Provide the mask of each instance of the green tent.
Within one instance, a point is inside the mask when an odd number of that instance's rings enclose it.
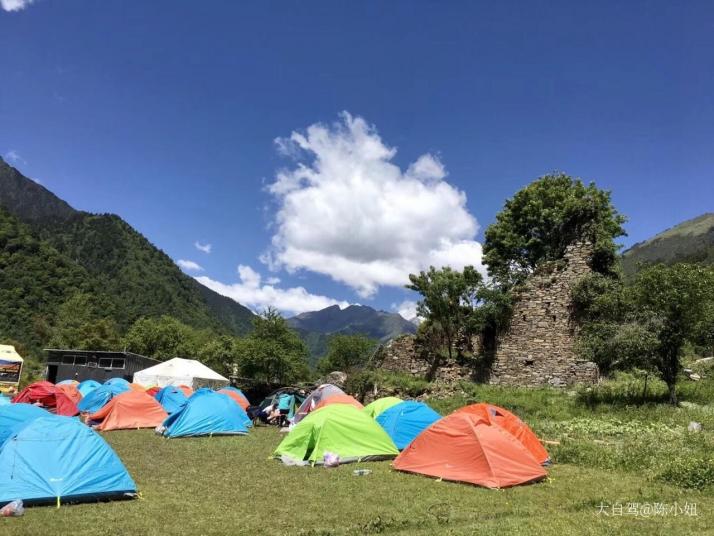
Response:
[[[311,412],[285,437],[274,453],[274,457],[281,459],[288,464],[322,464],[325,452],[329,452],[339,455],[341,463],[395,458],[399,452],[388,434],[372,419],[354,406],[343,404],[332,404]]]
[[[371,418],[376,419],[378,415],[387,409],[393,406],[402,402],[401,398],[393,397],[384,397],[375,400],[363,408],[363,412],[370,416]]]

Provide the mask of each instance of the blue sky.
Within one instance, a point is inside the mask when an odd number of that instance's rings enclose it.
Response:
[[[435,2],[309,2],[0,0],[0,155],[81,210],[118,213],[174,259],[194,262],[204,269],[186,272],[258,309],[271,302],[289,313],[332,303],[365,303],[384,310],[416,297],[399,286],[407,271],[430,263],[477,263],[482,232],[511,194],[540,175],[559,169],[613,191],[614,204],[628,217],[626,246],[684,220],[714,209],[714,10],[712,2]],[[196,249],[195,242],[212,245],[210,253]]]

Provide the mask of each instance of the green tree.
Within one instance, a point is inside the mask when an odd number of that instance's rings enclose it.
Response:
[[[253,319],[253,330],[237,348],[240,371],[242,375],[270,384],[287,384],[306,379],[309,375],[308,358],[308,349],[297,333],[288,326],[284,318],[274,308],[269,308],[262,314]]]
[[[104,318],[99,315],[98,306],[94,297],[84,293],[76,293],[58,308],[55,322],[48,345],[54,348],[64,348],[84,350],[117,350],[121,346],[119,333],[115,322],[110,318]]]
[[[132,352],[162,360],[177,357],[193,358],[198,356],[199,350],[214,334],[207,330],[198,330],[189,326],[170,316],[165,315],[157,318],[142,318],[136,321],[130,328],[124,338],[124,344],[127,350]]]
[[[328,348],[326,356],[321,359],[318,365],[318,370],[323,373],[328,373],[334,371],[341,371],[350,372],[364,367],[371,356],[376,346],[376,341],[360,334],[353,335],[335,335],[329,338],[328,343]]]
[[[648,318],[657,336],[658,342],[653,364],[668,387],[671,404],[677,405],[676,380],[681,368],[681,357],[686,342],[696,340],[703,321],[707,319],[714,297],[714,269],[698,265],[686,264],[676,264],[672,266],[656,265],[639,273],[632,288],[632,300],[635,308]]]
[[[237,337],[221,336],[209,340],[198,349],[198,357],[201,362],[220,373],[224,375],[229,375],[233,373],[233,365],[239,361],[241,356],[240,345],[245,342]]]
[[[443,341],[443,347],[449,359],[453,359],[454,346],[458,336],[470,325],[469,321],[475,307],[478,303],[478,293],[483,285],[483,277],[471,266],[465,267],[462,273],[447,267],[438,270],[432,266],[427,272],[422,271],[419,275],[409,274],[411,283],[405,287],[421,294],[422,298],[417,304],[417,314],[425,319],[420,328],[421,335],[429,337],[433,341]],[[431,379],[441,363],[441,351],[433,353],[427,378]]]
[[[582,357],[595,361],[603,371],[635,367],[656,371],[668,386],[670,402],[677,405],[676,384],[677,376],[681,369],[681,357],[686,343],[700,340],[711,326],[711,313],[714,302],[714,269],[697,265],[677,264],[672,266],[656,265],[641,271],[630,286],[625,286],[621,280],[595,275],[583,280],[573,291],[576,312],[584,323],[578,344]]]
[[[515,194],[498,214],[495,222],[488,227],[485,233],[484,262],[488,267],[489,273],[499,285],[508,288],[520,282],[531,273],[540,262],[562,259],[568,245],[580,240],[587,240],[593,244],[594,251],[591,265],[597,271],[605,273],[609,271],[615,262],[617,249],[614,239],[625,234],[622,224],[626,221],[612,205],[610,192],[598,189],[593,183],[586,186],[580,180],[561,173],[541,177]]]

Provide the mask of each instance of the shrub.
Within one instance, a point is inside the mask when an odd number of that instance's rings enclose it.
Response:
[[[714,485],[714,459],[710,457],[700,457],[694,458],[686,457],[679,457],[671,460],[667,467],[657,475],[657,479],[680,487],[700,490]]]

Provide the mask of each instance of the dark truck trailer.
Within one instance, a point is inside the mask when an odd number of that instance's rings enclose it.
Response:
[[[103,383],[110,378],[121,377],[132,383],[134,373],[160,363],[160,361],[130,352],[120,351],[92,351],[64,349],[46,349],[47,359],[46,379],[54,384],[64,380],[75,380],[79,382],[90,379]]]

